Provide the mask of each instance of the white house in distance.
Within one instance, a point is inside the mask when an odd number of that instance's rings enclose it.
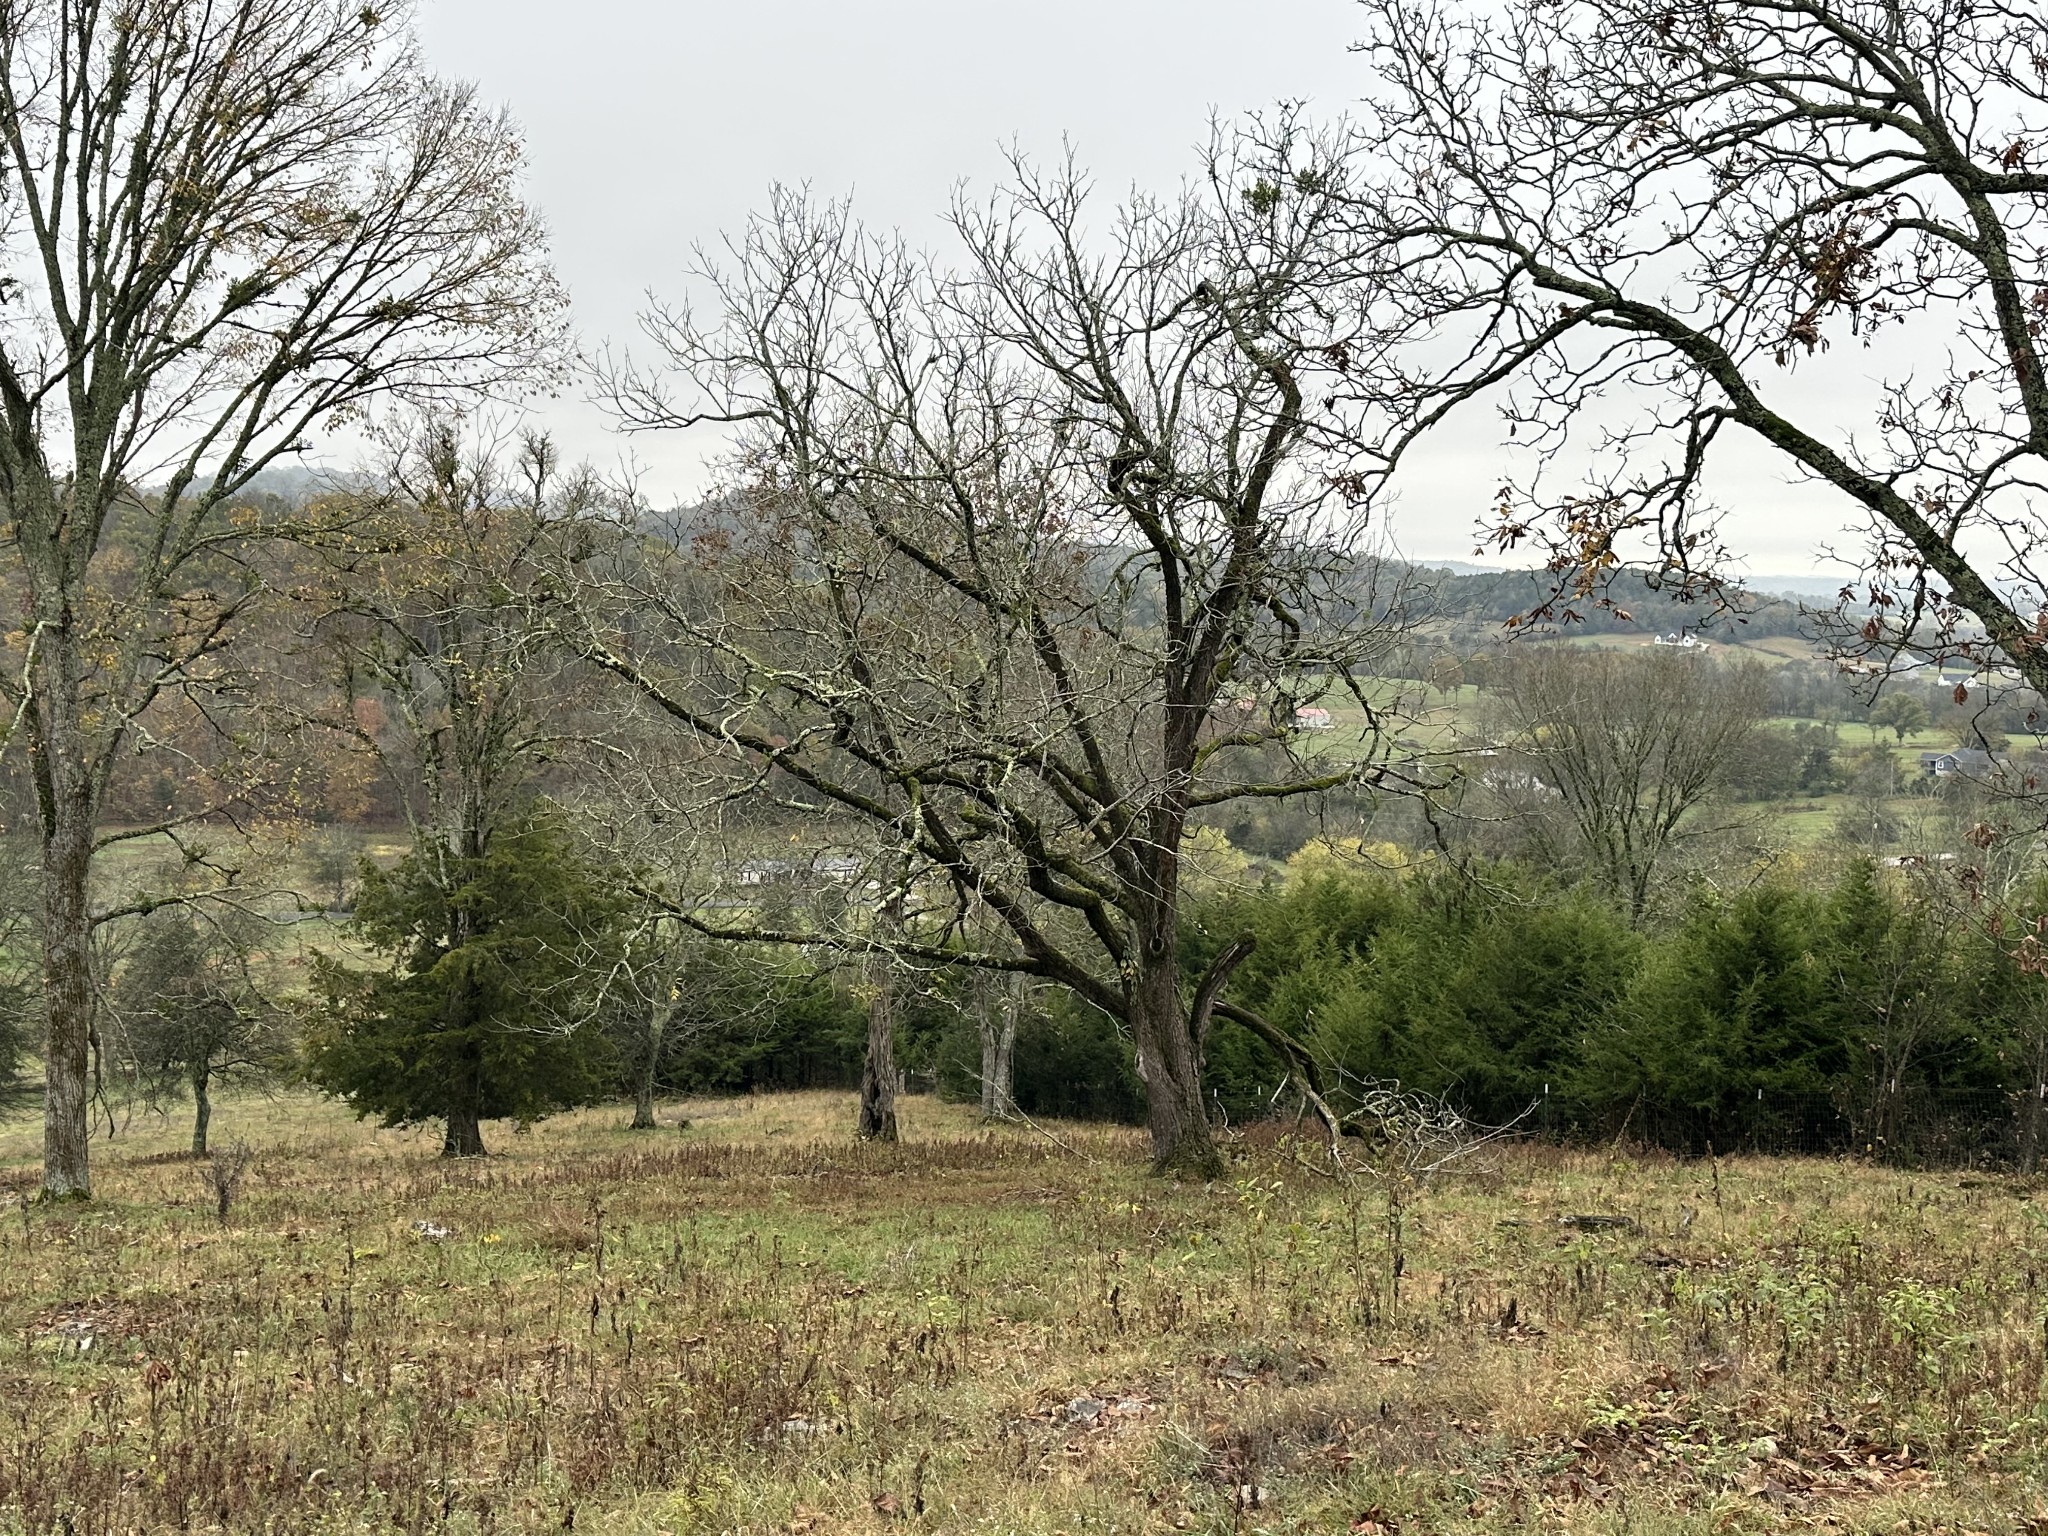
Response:
[[[1335,723],[1329,709],[1317,706],[1305,705],[1294,708],[1292,716],[1292,729],[1299,731],[1326,731],[1334,729]],[[1260,708],[1258,700],[1247,696],[1232,701],[1234,709],[1241,715],[1250,716],[1256,714]]]
[[[1984,749],[1963,748],[1937,752],[1927,751],[1919,753],[1919,765],[1924,776],[1940,779],[1957,777],[1976,778],[1990,775],[2003,767],[2002,761]]]
[[[1658,646],[1673,647],[1687,650],[1704,652],[1711,649],[1711,645],[1689,632],[1681,631],[1670,634],[1659,634],[1653,638],[1653,644]]]

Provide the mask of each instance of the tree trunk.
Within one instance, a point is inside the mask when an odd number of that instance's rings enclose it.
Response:
[[[481,1044],[475,1039],[478,989],[473,972],[463,971],[447,998],[447,1024],[469,1038],[459,1066],[451,1075],[442,1158],[481,1158],[487,1155],[481,1135],[479,1106],[485,1101]],[[457,905],[452,912],[448,930],[450,952],[457,952],[481,936],[480,914],[466,905]],[[476,819],[465,818],[460,824],[452,853],[466,864],[482,859],[487,833]],[[453,888],[444,879],[441,889]]]
[[[657,1128],[654,1105],[661,1056],[667,1027],[677,1006],[672,988],[667,997],[658,996],[651,1005],[645,1042],[645,1058],[636,1087],[634,1118],[629,1129],[648,1130]]]
[[[205,1158],[208,1154],[208,1134],[211,1112],[211,1106],[208,1091],[210,1074],[202,1068],[194,1071],[192,1078],[195,1112],[191,1149],[194,1158]]]
[[[43,928],[43,958],[47,1016],[44,1058],[46,1071],[43,1194],[45,1199],[89,1199],[88,1122],[90,1099],[90,1040],[94,1005],[88,880],[91,861],[92,817],[89,796],[59,792],[45,808]]]
[[[481,1133],[478,1114],[472,1109],[465,1108],[450,1111],[447,1117],[443,1150],[441,1155],[445,1158],[481,1158],[487,1156]]]
[[[1014,1048],[1025,978],[1021,973],[1013,973],[999,988],[994,978],[984,974],[976,976],[976,1021],[980,1044],[980,1104],[983,1121],[1010,1119],[1014,1108],[1013,1079]]]
[[[1219,1176],[1224,1168],[1205,1112],[1200,1055],[1188,1028],[1181,997],[1176,941],[1169,930],[1154,933],[1140,955],[1132,998],[1132,1026],[1140,1074],[1144,1081],[1155,1171],[1207,1179]]]
[[[886,957],[878,961],[868,1016],[868,1029],[861,1085],[857,1134],[860,1139],[893,1142],[899,1139],[896,1099],[899,1081],[894,1058],[894,1036],[897,1002],[896,980],[890,973]]]
[[[996,1063],[997,1046],[1000,1029],[1000,1015],[994,999],[994,980],[985,972],[976,972],[973,979],[974,1010],[979,1046],[979,1094],[981,1119],[988,1121],[997,1118]]]
[[[1013,1118],[1016,1112],[1014,1088],[1014,1064],[1015,1044],[1025,997],[1025,978],[1018,973],[1011,978],[1010,997],[1004,1011],[998,1037],[995,1064],[995,1110],[997,1117],[1006,1120]]]

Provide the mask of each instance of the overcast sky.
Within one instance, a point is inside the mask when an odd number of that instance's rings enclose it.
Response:
[[[1192,169],[1209,120],[1295,98],[1335,115],[1361,90],[1362,62],[1347,51],[1361,16],[1350,0],[1037,0],[1001,6],[950,0],[422,0],[422,36],[436,71],[473,80],[514,113],[528,136],[531,199],[546,212],[585,346],[632,346],[648,290],[679,296],[689,250],[739,226],[775,182],[807,183],[822,195],[852,194],[861,219],[938,241],[938,215],[956,183],[990,184],[1006,142],[1049,155],[1069,138],[1106,189],[1172,185]],[[1494,423],[1475,413],[1458,436],[1417,466],[1396,515],[1395,536],[1410,555],[1465,557],[1505,460],[1488,446]],[[568,455],[614,464],[630,453],[655,500],[689,496],[701,483],[709,436],[616,438],[595,408],[571,399],[544,413]],[[1744,507],[1737,530],[1754,572],[1804,572],[1831,517],[1785,517],[1794,500],[1776,466],[1758,460],[1722,485]]]

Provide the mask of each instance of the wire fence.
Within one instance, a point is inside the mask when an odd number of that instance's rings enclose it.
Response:
[[[1636,1104],[1618,1124],[1588,1125],[1574,1121],[1546,1094],[1534,1107],[1530,1122],[1538,1135],[1562,1141],[1608,1140],[1691,1155],[1731,1154],[1854,1156],[1897,1167],[1994,1168],[2033,1173],[2048,1162],[2048,1085],[2013,1091],[1908,1085],[1895,1089],[1803,1093],[1760,1091],[1704,1107]]]

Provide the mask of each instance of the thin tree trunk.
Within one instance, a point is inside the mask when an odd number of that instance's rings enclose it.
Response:
[[[650,1130],[657,1128],[654,1105],[661,1053],[668,1021],[673,1011],[673,1003],[659,999],[651,1005],[645,1047],[645,1055],[636,1087],[634,1115],[629,1129]]]
[[[979,1094],[981,1119],[987,1121],[997,1118],[996,1059],[1000,1022],[994,998],[994,982],[987,973],[977,971],[973,977],[974,1011],[979,1047]]]
[[[43,1197],[48,1199],[89,1198],[91,1192],[88,1155],[90,1087],[90,1044],[94,999],[90,950],[91,922],[87,896],[92,836],[90,800],[76,793],[59,795],[46,813],[43,956],[47,1014],[44,1057],[46,1074]]]
[[[1212,1135],[1205,1108],[1199,1054],[1187,1025],[1179,987],[1177,945],[1169,930],[1154,934],[1140,957],[1132,999],[1132,1023],[1140,1074],[1144,1081],[1155,1169],[1209,1180],[1223,1172],[1222,1159]]]
[[[192,1084],[195,1107],[195,1114],[191,1148],[194,1158],[205,1158],[208,1154],[208,1134],[211,1112],[210,1096],[208,1092],[210,1075],[203,1067],[193,1071]]]
[[[443,1150],[441,1155],[445,1158],[481,1158],[487,1156],[481,1133],[479,1118],[474,1108],[463,1108],[450,1111],[447,1117]]]
[[[860,1139],[893,1142],[899,1139],[896,1099],[899,1081],[894,1056],[894,1038],[898,997],[896,979],[890,972],[886,956],[878,959],[868,1015],[868,1029],[861,1085],[857,1134]]]
[[[982,973],[976,976],[976,1021],[980,1047],[980,1108],[983,1121],[1008,1120],[1013,1112],[1013,1057],[1024,979],[1020,972],[1010,976],[1000,992],[994,978]]]
[[[487,1155],[481,1135],[479,1106],[483,1100],[481,1045],[473,1039],[449,1088],[450,1100],[447,1115],[442,1158],[481,1158]],[[468,864],[483,858],[487,836],[480,817],[466,813],[460,822],[453,855]],[[476,987],[473,978],[459,980],[448,1001],[449,1023],[466,1032],[475,1031]],[[466,907],[458,907],[452,915],[449,935],[452,952],[481,937],[477,913]],[[464,785],[465,795],[472,795],[472,786]]]
[[[1015,1045],[1025,994],[1025,977],[1020,973],[1010,977],[1008,1005],[1003,1010],[997,1038],[994,1068],[994,1094],[995,1116],[1007,1121],[1015,1116],[1016,1109],[1014,1090],[1014,1063]]]

